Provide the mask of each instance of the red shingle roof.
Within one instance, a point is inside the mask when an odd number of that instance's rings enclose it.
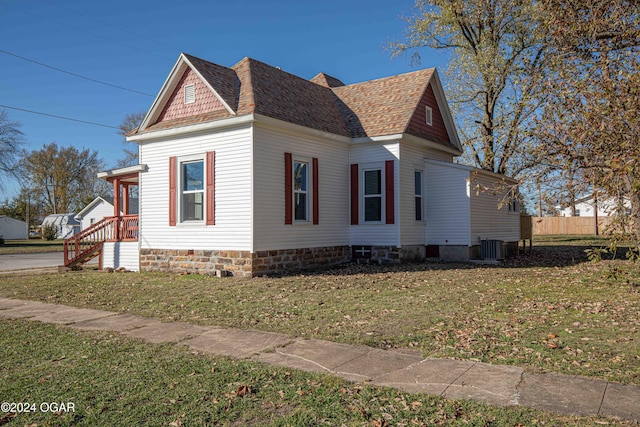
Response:
[[[199,74],[237,116],[254,113],[338,135],[355,138],[400,134],[408,131],[411,120],[431,81],[435,69],[427,69],[346,86],[336,78],[320,73],[311,80],[306,80],[251,58],[245,58],[230,68],[225,67],[185,54],[187,62]],[[234,114],[225,110],[157,123],[149,123],[141,132],[205,122],[229,117]],[[439,141],[445,145],[455,148],[450,142]]]

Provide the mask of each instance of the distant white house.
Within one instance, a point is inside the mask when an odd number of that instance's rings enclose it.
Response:
[[[76,214],[74,213],[66,213],[62,214],[52,214],[46,217],[41,225],[44,226],[50,224],[55,225],[56,229],[56,239],[64,239],[72,236],[80,231],[80,223],[74,218]]]
[[[80,222],[80,229],[84,230],[90,226],[100,221],[105,217],[114,216],[114,207],[112,203],[101,197],[97,197],[77,214],[75,216],[76,221]]]
[[[80,223],[80,230],[84,230],[106,217],[110,217],[114,216],[114,207],[112,202],[112,198],[107,199],[102,197],[97,197],[77,214],[75,216],[75,220]],[[129,198],[129,214],[138,214],[138,200],[134,198]],[[119,214],[123,214],[122,210]]]
[[[6,240],[23,240],[28,238],[27,231],[27,227],[26,222],[12,218],[8,217],[9,216],[0,215],[0,236]]]
[[[591,195],[575,200],[575,216],[573,213],[571,206],[563,207],[557,207],[562,217],[580,216],[585,217],[591,217],[595,216],[596,208],[597,205],[597,215],[600,217],[606,217],[615,215],[618,206],[618,202],[611,198],[595,201],[593,195]],[[626,197],[623,201],[625,212],[630,209],[630,201]]]

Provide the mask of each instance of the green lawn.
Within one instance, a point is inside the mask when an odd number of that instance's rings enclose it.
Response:
[[[33,253],[46,252],[63,251],[63,246],[64,240],[56,240],[48,241],[40,239],[30,239],[28,240],[8,240],[2,245],[0,245],[0,255],[9,254],[16,254]]]
[[[18,277],[0,282],[0,296],[29,299],[123,312],[206,325],[255,329],[381,348],[404,347],[421,350],[425,356],[480,360],[488,363],[518,365],[530,372],[556,372],[591,376],[631,384],[640,384],[640,265],[624,261],[585,262],[585,241],[579,239],[561,243],[537,240],[534,252],[510,261],[501,266],[475,266],[464,264],[412,264],[393,267],[349,266],[310,274],[271,278],[241,279],[186,275],[85,272]]]
[[[36,413],[0,413],[0,425],[17,426],[343,426],[429,426],[437,425],[468,426],[588,426],[610,423],[603,419],[562,416],[521,408],[496,408],[468,401],[450,401],[433,396],[403,393],[392,389],[353,384],[331,376],[272,367],[248,361],[220,358],[188,351],[186,347],[169,344],[153,345],[112,333],[83,332],[22,320],[4,320],[0,320],[0,401],[35,404]],[[73,407],[73,411],[41,412],[40,408],[51,403]],[[634,423],[616,423],[627,427]]]

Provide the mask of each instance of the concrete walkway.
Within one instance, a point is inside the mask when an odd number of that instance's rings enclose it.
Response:
[[[198,326],[179,322],[163,323],[158,319],[91,309],[85,309],[33,301],[0,298],[0,316],[7,318],[20,318],[61,325],[80,330],[114,331],[152,343],[173,342],[185,345],[196,351],[222,356],[250,359],[271,365],[316,372],[330,373],[351,381],[391,387],[407,392],[435,394],[452,399],[470,399],[498,406],[518,405],[566,414],[613,417],[640,422],[640,387],[615,383],[604,380],[550,373],[546,374],[530,374],[517,367],[446,359],[422,358],[420,351],[382,350],[312,339],[301,339],[275,333]]]

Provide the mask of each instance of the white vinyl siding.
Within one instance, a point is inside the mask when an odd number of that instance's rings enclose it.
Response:
[[[146,249],[193,249],[212,250],[217,249],[240,250],[252,250],[252,213],[251,209],[252,187],[252,131],[249,124],[220,130],[210,135],[198,134],[141,143],[140,162],[147,165],[147,171],[140,173],[140,220],[141,248]],[[215,170],[215,226],[206,227],[199,223],[194,225],[180,224],[170,228],[168,203],[169,191],[169,157],[178,155],[180,158],[190,156],[202,156],[209,151],[216,151]]]
[[[402,142],[400,146],[400,211],[401,243],[403,246],[408,245],[424,245],[426,225],[429,220],[426,209],[431,202],[427,194],[426,186],[428,178],[424,171],[424,158],[433,158],[451,164],[451,156],[442,154],[430,148],[413,144]],[[416,221],[415,210],[415,171],[422,171],[422,206],[423,208],[421,221]]]
[[[114,242],[112,241],[103,243],[103,268],[111,268],[115,269],[122,267],[132,271],[139,271],[139,242]]]
[[[426,245],[470,245],[470,200],[468,179],[469,175],[469,168],[441,162],[434,162],[426,161],[424,173],[425,177],[425,197]]]
[[[359,198],[360,224],[350,226],[350,239],[352,245],[400,246],[400,231],[400,187],[399,183],[400,169],[399,155],[400,151],[400,143],[396,142],[389,143],[371,143],[350,145],[349,164],[359,164]],[[363,170],[374,168],[381,168],[383,177],[382,184],[382,190],[384,195],[384,161],[394,160],[394,175],[395,190],[394,211],[395,224],[385,224],[385,206],[384,196],[382,201],[383,207],[382,223],[378,222],[368,223],[363,221]],[[348,204],[346,210],[348,211]]]
[[[111,204],[101,201],[91,209],[85,213],[80,221],[81,225],[81,231],[96,223],[106,217],[114,216],[114,208]]]
[[[274,128],[266,125],[257,125],[254,129],[254,175],[253,179],[254,197],[254,251],[277,249],[285,249],[349,245],[349,178],[348,147],[346,143],[313,137],[308,135]],[[308,178],[308,221],[294,221],[293,225],[285,225],[284,152],[292,153],[293,161],[299,160],[308,162],[307,174]],[[319,224],[312,224],[312,158],[318,158],[318,168]]]
[[[510,212],[508,204],[511,187],[504,183],[500,177],[485,174],[480,171],[476,174],[472,174],[470,178],[471,192],[471,244],[480,244],[480,239],[494,239],[509,242],[517,242],[520,238],[520,212]],[[477,190],[478,187],[485,190]]]

